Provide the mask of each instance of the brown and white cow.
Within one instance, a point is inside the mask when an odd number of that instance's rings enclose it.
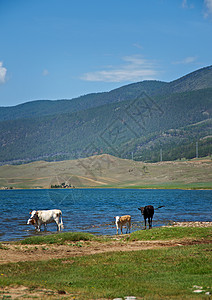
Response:
[[[125,215],[123,216],[120,217],[120,216],[113,217],[115,218],[115,222],[117,230],[117,234],[118,234],[118,230],[120,227],[121,233],[122,235],[122,227],[126,225],[127,229],[126,234],[128,231],[128,229],[130,234],[131,222],[131,216],[129,215]]]
[[[28,219],[27,224],[31,224],[34,225],[36,230],[39,231],[41,230],[41,225],[44,225],[45,230],[47,225],[47,224],[55,222],[57,225],[57,230],[60,231],[64,228],[62,218],[62,214],[61,210],[57,209],[52,209],[54,210],[37,210],[39,211],[33,210],[31,213],[30,211],[31,217]]]

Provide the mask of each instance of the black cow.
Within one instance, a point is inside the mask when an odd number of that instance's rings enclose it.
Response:
[[[154,213],[154,207],[152,205],[148,205],[148,206],[137,208],[142,211],[141,212],[141,213],[144,217],[145,225],[145,230],[146,228],[146,219],[148,219],[149,227],[149,229],[152,228],[152,220]]]
[[[142,211],[141,212],[141,213],[144,217],[145,225],[145,230],[146,228],[146,219],[148,219],[149,227],[149,229],[152,228],[152,221],[154,213],[154,207],[152,205],[148,205],[148,206],[137,208]],[[156,208],[156,210],[163,207],[165,206],[158,206],[160,207]]]

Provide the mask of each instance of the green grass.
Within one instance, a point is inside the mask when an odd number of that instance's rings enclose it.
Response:
[[[129,240],[168,240],[172,239],[176,240],[185,239],[211,239],[212,235],[212,227],[161,227],[159,228],[153,228],[150,230],[141,230],[131,233]]]
[[[0,244],[0,250],[7,250],[9,248],[7,247],[1,243]]]
[[[68,232],[64,233],[52,234],[41,236],[34,236],[26,238],[23,240],[16,243],[27,244],[60,244],[60,245],[65,243],[69,241],[79,241],[81,240],[86,241],[99,240],[103,239],[102,240],[105,238],[101,238],[88,233],[74,232]]]
[[[174,182],[175,183],[169,182],[165,182],[167,183],[154,184],[150,184],[131,186],[125,188],[145,189],[183,189],[183,190],[190,189],[198,190],[201,189],[212,189],[212,185],[211,182],[200,182],[188,183],[180,182],[182,183]]]
[[[132,241],[137,240],[168,240],[173,239],[178,240],[186,238],[189,239],[211,239],[212,233],[212,227],[161,227],[157,228],[153,228],[150,230],[142,230],[136,231],[127,236],[123,235],[123,239]],[[31,236],[15,243],[25,245],[30,244],[34,245],[43,244],[64,244],[68,242],[75,241],[94,241],[105,242],[112,239],[108,237],[96,236],[92,234],[79,232],[67,232],[63,233],[52,234],[39,236]]]
[[[210,245],[194,245],[196,246],[176,247],[164,249],[138,251],[130,252],[118,252],[62,259],[38,262],[21,262],[14,264],[1,265],[0,287],[12,284],[25,285],[25,286],[46,288],[60,290],[64,290],[76,296],[76,299],[111,299],[131,295],[148,299],[201,299],[208,299],[208,296],[204,295],[200,296],[193,293],[194,285],[202,286],[205,291],[211,292],[211,268],[212,262]]]

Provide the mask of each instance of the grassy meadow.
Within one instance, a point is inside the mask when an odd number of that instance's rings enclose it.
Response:
[[[110,252],[101,254],[87,255],[79,257],[68,257],[60,259],[54,259],[46,261],[23,262],[4,264],[0,266],[0,286],[17,285],[29,286],[32,291],[35,288],[42,288],[65,291],[71,295],[69,299],[106,299],[123,298],[130,295],[138,298],[136,299],[208,299],[206,292],[212,292],[211,277],[211,267],[212,263],[211,246],[211,239],[212,227],[208,228],[154,228],[150,230],[134,232],[132,235],[124,235],[122,240],[117,240],[117,243],[128,243],[134,240],[175,240],[179,242],[177,246],[158,249],[119,252]],[[60,234],[42,237],[43,240],[38,241],[36,236],[19,242],[21,244],[31,244],[42,243],[46,244],[57,243],[66,243],[72,240],[87,240],[91,241],[96,238],[91,235],[74,233]],[[179,243],[186,240],[199,241],[199,244],[183,246]],[[200,286],[202,289],[202,293],[194,294],[195,286]],[[100,243],[110,243],[110,241],[98,237]]]

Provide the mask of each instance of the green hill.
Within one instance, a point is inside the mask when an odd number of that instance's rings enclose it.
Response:
[[[55,101],[47,100],[40,100],[29,102],[12,107],[0,107],[0,121],[44,116],[65,113],[77,112],[83,110],[116,102],[128,100],[129,101],[134,99],[144,92],[150,96],[150,97],[158,95],[169,95],[176,93],[212,88],[212,65],[198,70],[180,78],[169,83],[165,82],[151,80],[130,84],[116,89],[109,92],[88,94],[80,97],[69,100],[59,100]]]
[[[107,93],[92,94],[71,100],[49,101],[38,101],[26,103],[19,106],[8,108],[2,108],[1,112],[5,111],[4,118],[0,123],[0,160],[1,164],[11,163],[16,164],[39,160],[55,160],[76,159],[97,154],[107,153],[118,157],[129,158],[133,155],[135,159],[152,162],[160,160],[159,151],[163,149],[163,160],[169,160],[195,157],[195,144],[199,140],[199,156],[210,155],[212,148],[211,144],[212,128],[212,68],[208,67],[197,71],[170,83],[164,83],[156,81],[146,81],[125,86]]]
[[[212,87],[212,66],[208,66],[208,67],[203,68],[193,72],[180,78],[180,79],[175,80],[170,83],[170,87],[172,92],[182,92],[195,90],[209,88],[207,87]]]
[[[158,81],[144,81],[138,83],[132,84],[113,90],[109,92],[88,94],[80,97],[69,100],[58,100],[54,101],[48,100],[41,100],[33,101],[22,104],[12,107],[0,107],[0,121],[19,119],[46,116],[64,113],[71,113],[80,111],[85,110],[103,105],[126,100],[133,100],[144,91],[150,95],[168,84]]]

